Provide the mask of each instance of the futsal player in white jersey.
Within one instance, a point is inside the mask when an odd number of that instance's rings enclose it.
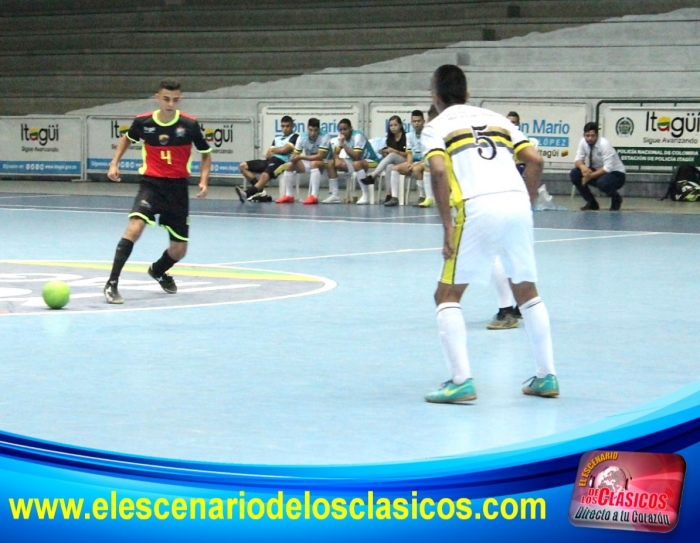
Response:
[[[547,397],[559,396],[559,385],[555,373],[549,315],[536,289],[536,267],[534,253],[534,234],[531,205],[535,201],[542,171],[542,158],[525,136],[507,118],[488,110],[466,105],[468,97],[466,77],[458,66],[444,65],[435,70],[431,83],[433,101],[440,114],[423,129],[422,142],[430,165],[432,187],[444,230],[443,250],[444,264],[435,294],[439,335],[452,378],[426,397],[426,401],[438,403],[462,403],[475,400],[477,396],[468,358],[466,327],[460,303],[468,284],[478,282],[488,284],[495,256],[499,256],[507,273],[535,355],[536,375],[528,380],[521,390],[526,394]],[[514,155],[526,165],[524,173],[525,183],[515,167]],[[450,204],[450,190],[454,204],[454,216]]]
[[[324,160],[330,151],[330,135],[320,130],[320,121],[316,118],[310,118],[307,124],[307,132],[301,134],[297,140],[290,160],[285,167],[281,182],[285,188],[285,194],[276,200],[276,203],[294,203],[295,176],[299,174],[310,173],[309,190],[309,196],[301,202],[307,205],[317,204],[321,178],[321,171],[325,165]]]

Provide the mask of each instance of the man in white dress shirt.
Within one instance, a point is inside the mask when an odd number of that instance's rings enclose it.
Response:
[[[611,211],[616,211],[621,208],[622,198],[618,191],[625,184],[626,176],[625,168],[616,151],[609,141],[598,134],[598,127],[596,123],[590,122],[584,126],[584,136],[579,145],[575,159],[575,167],[570,173],[569,177],[581,196],[585,199],[587,203],[580,209],[586,211],[597,211],[600,207],[596,199],[590,190],[590,186],[597,187],[604,193],[611,197]]]

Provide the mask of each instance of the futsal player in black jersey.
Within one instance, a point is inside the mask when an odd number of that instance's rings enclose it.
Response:
[[[119,161],[131,144],[143,140],[143,163],[139,170],[142,177],[125,232],[118,243],[110,276],[103,290],[107,304],[123,304],[123,299],[118,290],[118,283],[121,272],[146,224],[154,225],[158,214],[158,223],[168,231],[170,243],[160,258],[148,268],[148,274],[155,279],[166,293],[173,294],[178,291],[173,277],[166,272],[186,255],[189,230],[189,208],[188,179],[191,175],[190,168],[191,148],[193,144],[202,156],[198,198],[206,198],[211,167],[211,149],[203,135],[199,124],[195,118],[181,113],[177,108],[182,99],[179,81],[163,80],[155,96],[159,109],[136,117],[128,131],[120,140],[109,168],[108,177],[115,182],[120,182]]]

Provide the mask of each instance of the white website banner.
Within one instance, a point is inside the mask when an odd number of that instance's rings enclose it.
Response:
[[[319,118],[322,132],[330,133],[332,137],[338,135],[338,122],[345,117],[350,121],[355,129],[362,129],[360,115],[361,105],[356,105],[323,103],[311,104],[306,101],[302,103],[278,104],[273,105],[261,103],[258,108],[260,119],[260,136],[258,153],[255,155],[259,158],[264,158],[265,153],[276,136],[281,134],[281,118],[286,115],[291,116],[294,121],[294,130],[301,134],[307,130],[307,123],[310,118]],[[255,156],[249,156],[248,159],[255,158]]]
[[[424,101],[412,103],[371,102],[369,112],[369,127],[366,136],[371,139],[377,137],[386,136],[389,130],[389,121],[390,117],[397,115],[401,118],[406,132],[411,131],[411,114],[414,110],[418,110],[422,111],[426,122],[429,108],[431,104],[429,99]]]
[[[560,167],[572,167],[578,145],[583,135],[583,127],[590,117],[588,104],[542,102],[508,101],[486,100],[480,106],[506,116],[511,111],[517,112],[520,118],[520,129],[527,137],[536,139],[538,143],[538,150],[543,159],[551,166]]]
[[[700,165],[700,103],[642,103],[634,104],[610,101],[599,103],[600,130],[617,150],[623,162],[630,165],[673,166],[685,163]]]
[[[253,151],[254,127],[252,119],[214,119],[206,118],[198,120],[207,141],[212,148],[212,175],[218,177],[236,176],[240,174],[239,164],[248,159]],[[120,139],[128,130],[134,118],[98,116],[87,117],[87,171],[91,173],[106,173]],[[119,169],[123,173],[137,173],[142,164],[142,154],[143,142],[132,143],[120,161]],[[191,170],[193,175],[199,174],[201,165],[201,154],[193,147]]]
[[[81,176],[83,172],[83,126],[81,118],[58,116],[31,116],[29,117],[0,117],[0,175],[14,175]]]

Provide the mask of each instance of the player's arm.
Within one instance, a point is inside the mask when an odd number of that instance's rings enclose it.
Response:
[[[444,150],[433,150],[428,155],[431,172],[431,183],[436,203],[444,230],[443,255],[445,259],[451,258],[455,254],[454,239],[454,229],[450,207],[450,190],[446,164]]]
[[[523,176],[533,206],[537,200],[537,189],[540,185],[543,168],[543,160],[540,154],[533,146],[528,144],[517,150],[517,157],[525,166]]]
[[[108,178],[112,181],[117,182],[121,181],[119,169],[119,162],[120,160],[131,145],[131,141],[125,134],[119,141],[113,158],[109,165]]]
[[[343,150],[344,150],[348,157],[349,158],[354,161],[360,160],[362,158],[363,148],[354,148],[346,141],[342,141],[339,148],[338,153]]]
[[[197,198],[205,198],[208,193],[208,187],[211,169],[212,159],[211,155],[211,151],[201,154],[200,179],[198,186],[201,191],[197,194]]]
[[[585,146],[587,146],[584,139],[582,139],[577,150],[575,161],[575,167],[579,169],[583,175],[587,175],[591,173],[591,171],[585,163],[585,159],[586,153]]]
[[[286,143],[286,144],[280,147],[271,147],[268,151],[270,156],[278,154],[285,155],[290,154],[294,150],[294,146],[290,143]]]

